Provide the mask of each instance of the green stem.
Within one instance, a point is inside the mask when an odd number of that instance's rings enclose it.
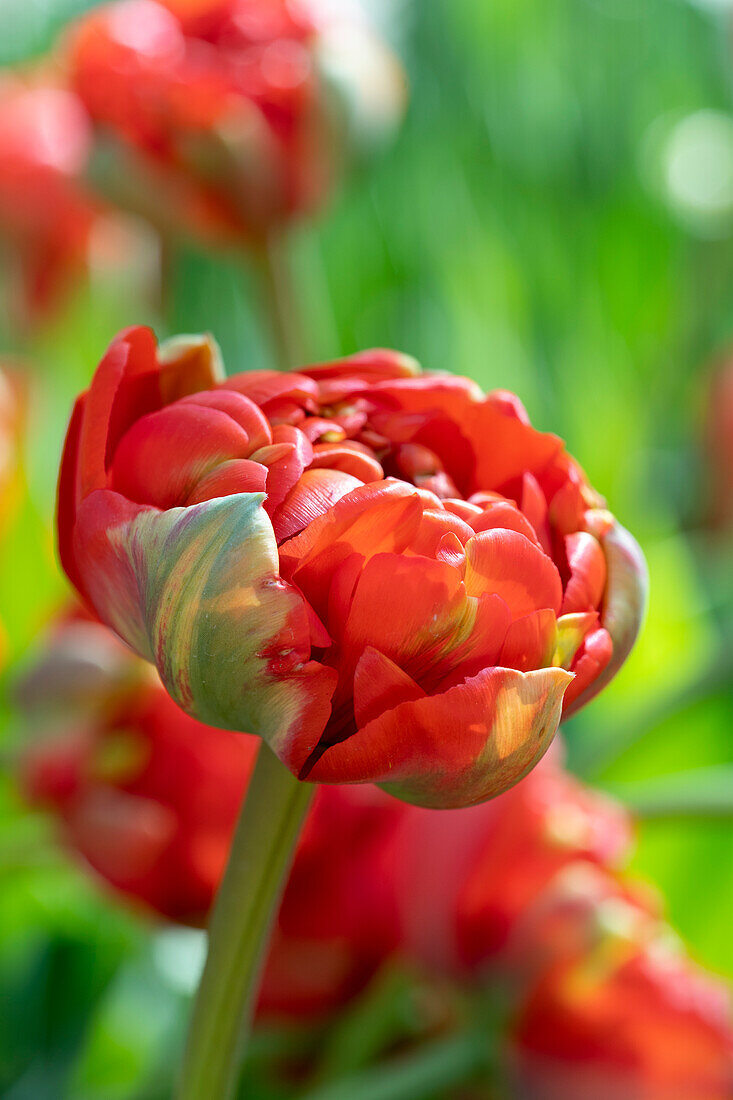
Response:
[[[377,1100],[419,1100],[424,1097],[434,1096],[442,1089],[453,1089],[471,1079],[480,1071],[491,1067],[492,1059],[489,1055],[490,1041],[472,1033],[455,1036],[425,1045],[413,1053],[399,1057],[360,1073],[345,1077],[305,1093],[300,1100]]]
[[[287,236],[270,234],[258,254],[259,268],[264,306],[269,319],[275,359],[280,370],[290,371],[304,364],[303,355],[301,321],[293,285],[293,277],[291,269]]]
[[[194,1006],[176,1096],[179,1100],[226,1100],[233,1095],[250,1021],[270,928],[292,860],[295,845],[314,787],[296,780],[264,743],[260,749],[235,834],[227,867],[210,921],[208,957]]]

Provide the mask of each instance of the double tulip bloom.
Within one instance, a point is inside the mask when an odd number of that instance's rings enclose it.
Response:
[[[464,806],[492,797],[514,784],[542,757],[563,714],[585,702],[619,669],[637,633],[644,595],[644,564],[637,546],[609,514],[558,437],[533,430],[517,398],[502,391],[485,396],[467,378],[422,374],[413,359],[381,349],[295,373],[253,372],[225,378],[216,347],[208,338],[179,338],[158,347],[150,330],[136,327],[116,337],[73,411],[60,475],[58,524],[61,561],[83,598],[136,652],[155,663],[167,689],[182,708],[207,724],[261,735],[296,777],[316,782],[375,782],[403,799],[435,807]]]
[[[400,115],[405,97],[400,65],[364,24],[336,7],[303,0],[124,0],[99,8],[82,20],[71,36],[68,53],[72,82],[115,155],[109,181],[118,199],[130,202],[177,233],[182,226],[207,237],[256,243],[288,219],[317,207],[330,189],[341,159],[367,135],[392,125]]]

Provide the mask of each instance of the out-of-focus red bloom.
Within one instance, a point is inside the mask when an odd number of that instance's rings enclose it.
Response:
[[[524,967],[529,951],[537,952],[537,926],[546,892],[568,868],[616,867],[627,854],[631,839],[631,823],[623,807],[585,786],[563,770],[558,753],[553,750],[524,780],[492,802],[452,815],[412,807],[403,818],[395,836],[392,855],[402,941],[408,954],[420,959],[435,971],[476,979],[489,970],[516,971],[518,960]]]
[[[0,236],[10,247],[20,269],[27,305],[32,310],[42,309],[51,304],[65,284],[85,269],[92,230],[100,210],[80,185],[79,178],[87,162],[91,143],[91,126],[81,102],[71,93],[46,83],[25,84],[6,76],[0,82]]]
[[[544,966],[525,991],[511,1028],[511,1066],[517,1093],[528,1100],[585,1100],[589,1095],[604,1100],[728,1100],[733,1094],[733,1033],[728,992],[721,983],[693,967],[672,934],[656,916],[628,898],[615,880],[598,872],[586,879],[582,889],[559,890],[544,912],[544,931],[554,927],[556,943]]]
[[[318,5],[288,0],[120,0],[86,15],[73,34],[69,51],[74,85],[98,125],[115,144],[118,155],[128,154],[123,171],[126,181],[137,180],[122,196],[174,229],[186,228],[227,241],[244,238],[260,242],[272,227],[319,204],[330,187],[355,125],[393,122],[401,112],[405,93],[399,65],[367,27],[333,11],[329,19],[318,13]]]
[[[6,75],[0,78],[0,242],[7,250],[12,264],[17,268],[21,297],[13,309],[33,316],[54,306],[65,290],[83,275],[112,267],[117,273],[126,266],[149,279],[152,253],[149,230],[144,231],[130,218],[109,210],[88,191],[82,179],[91,153],[92,126],[82,103],[74,93],[39,77],[27,82]]]
[[[27,672],[17,689],[19,703],[36,726],[64,722],[62,729],[34,740],[23,755],[22,784],[28,801],[54,811],[65,843],[109,885],[134,903],[179,923],[198,925],[205,923],[225,866],[238,813],[259,745],[257,739],[206,727],[183,713],[165,692],[151,668],[128,652],[103,625],[74,615],[58,626],[43,656]],[[305,826],[276,925],[260,999],[261,1012],[292,1015],[321,1012],[340,1003],[364,984],[397,941],[388,881],[381,871],[382,851],[405,807],[374,788],[320,788]]]
[[[711,520],[716,526],[725,527],[733,524],[733,358],[729,357],[716,368],[711,376],[706,414],[705,433],[704,439],[711,481]]]
[[[157,348],[150,329],[125,331],[113,342],[72,415],[60,475],[58,516],[60,556],[66,572],[102,620],[158,668],[166,687],[184,709],[209,724],[262,735],[295,775],[316,782],[375,782],[408,801],[439,807],[471,805],[503,792],[531,769],[553,739],[564,704],[567,713],[592,697],[623,663],[637,633],[644,601],[645,568],[639,547],[607,511],[558,437],[533,430],[518,399],[503,391],[484,396],[468,378],[421,374],[413,359],[380,349],[292,374],[246,373],[225,379],[216,347],[207,338],[180,338]]]

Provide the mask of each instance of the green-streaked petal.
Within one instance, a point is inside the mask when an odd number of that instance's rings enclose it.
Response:
[[[292,734],[311,733],[316,741],[328,718],[336,674],[310,659],[310,631],[306,604],[299,593],[279,577],[277,547],[270,521],[262,507],[263,493],[244,493],[165,511],[134,505],[118,494],[102,490],[89,496],[79,509],[75,549],[96,611],[139,653],[155,663],[167,690],[182,708],[207,724],[263,735],[286,763]]]

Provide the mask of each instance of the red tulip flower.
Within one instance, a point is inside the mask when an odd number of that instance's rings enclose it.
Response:
[[[78,180],[90,152],[91,126],[82,105],[72,93],[47,84],[26,85],[5,77],[0,83],[0,236],[8,241],[19,263],[28,308],[41,309],[52,303],[69,279],[79,274],[85,267],[91,232],[98,212],[90,196],[83,192]]]
[[[596,693],[623,663],[637,632],[644,599],[644,563],[637,545],[607,511],[558,437],[533,430],[517,398],[502,391],[485,396],[466,378],[420,373],[416,362],[394,352],[376,350],[293,374],[244,373],[225,380],[215,346],[207,339],[180,338],[157,348],[150,330],[137,327],[116,337],[73,412],[61,469],[58,516],[60,557],[68,575],[101,619],[156,667],[174,700],[203,723],[262,735],[295,776],[317,782],[376,782],[404,799],[438,807],[470,805],[500,794],[538,762],[555,734],[563,708],[576,708]]]
[[[401,942],[407,954],[422,961],[433,971],[473,981],[489,973],[515,976],[538,949],[536,925],[542,921],[546,896],[569,869],[617,867],[628,854],[631,840],[630,818],[621,805],[580,783],[564,770],[554,747],[541,763],[511,790],[492,801],[454,815],[413,807],[402,817],[391,850]]]
[[[684,955],[671,932],[654,915],[625,898],[613,880],[599,875],[596,888],[586,893],[583,906],[579,896],[564,899],[564,906],[575,910],[575,924],[582,920],[587,942],[574,953],[567,950],[569,939],[525,992],[512,1027],[511,1058],[516,1092],[529,1100],[583,1100],[590,1095],[605,1100],[728,1100],[733,1090],[733,1039],[728,990],[713,978],[697,970]],[[550,906],[544,916],[548,923],[559,920]]]
[[[91,194],[83,182],[92,147],[92,126],[83,104],[73,92],[39,78],[27,83],[7,76],[0,79],[0,241],[7,249],[22,297],[16,309],[33,316],[53,308],[69,287],[83,276],[112,266],[117,273],[126,264],[139,276],[149,277],[157,261],[149,233],[128,217],[112,211]]]
[[[113,890],[135,906],[181,924],[205,925],[223,874],[239,810],[251,774],[259,743],[255,738],[203,726],[177,708],[148,665],[136,658],[102,625],[76,616],[59,625],[41,657],[27,670],[15,693],[34,736],[22,759],[22,785],[28,802],[53,812],[64,843]],[[390,882],[382,870],[383,853],[405,806],[372,787],[320,788],[301,837],[272,938],[259,1004],[261,1013],[294,1016],[329,1010],[357,992],[397,943]],[[42,737],[46,724],[57,730]]]
[[[404,101],[400,66],[362,23],[318,16],[316,5],[282,0],[123,0],[98,9],[82,19],[71,40],[69,52],[73,83],[99,128],[123,159],[121,171],[128,184],[126,198],[174,230],[183,226],[219,239],[261,241],[273,227],[318,205],[328,190],[355,127],[394,121]]]

